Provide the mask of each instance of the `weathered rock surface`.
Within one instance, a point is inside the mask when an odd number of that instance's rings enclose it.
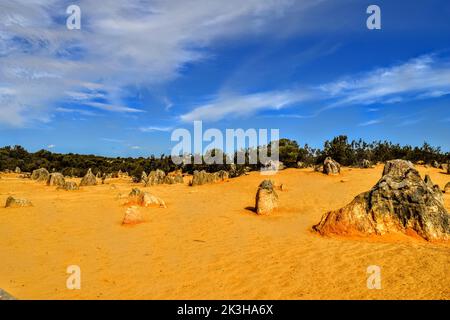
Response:
[[[268,160],[263,166],[262,170],[265,171],[277,171],[282,170],[285,168],[284,163],[278,160]]]
[[[64,185],[58,187],[57,189],[60,190],[64,190],[68,191],[79,190],[79,186],[74,182],[70,181],[66,181],[64,184]]]
[[[323,173],[324,173],[328,175],[335,175],[340,173],[340,164],[331,158],[331,157],[327,157],[324,161],[323,169]]]
[[[50,173],[44,168],[39,168],[41,169],[37,169],[32,172],[31,179],[34,180],[41,182],[41,181],[46,182],[47,182],[50,175]]]
[[[148,183],[149,179],[145,171],[143,171],[141,175],[141,182],[145,184],[144,185]]]
[[[0,300],[17,300],[16,298],[12,296],[2,289],[0,287]]]
[[[62,187],[65,185],[65,180],[64,176],[60,173],[51,173],[47,181],[47,185],[49,186],[53,186]]]
[[[371,162],[369,160],[365,159],[364,158],[361,162],[360,167],[363,168],[371,168]]]
[[[154,196],[147,192],[143,192],[137,188],[133,188],[129,195],[128,194],[128,199],[127,204],[133,204],[145,207],[154,206],[163,207],[161,208],[166,208],[166,205],[164,201],[158,197]]]
[[[156,170],[153,171],[152,170],[148,176],[148,181],[146,184],[146,186],[151,185],[149,186],[163,184],[165,179],[165,172],[159,169]]]
[[[349,204],[339,210],[326,213],[321,220],[313,229],[324,235],[328,234],[355,235],[366,235],[375,234],[379,235],[394,232],[408,233],[412,231],[427,240],[450,240],[450,216],[445,209],[442,198],[442,194],[431,181],[429,176],[423,181],[411,162],[403,160],[393,160],[386,163],[382,177],[372,189],[359,195]]]
[[[206,184],[218,182],[228,180],[229,176],[228,172],[221,170],[217,172],[211,173],[209,173],[203,170],[201,171],[196,171],[198,170],[194,171],[193,178],[190,184],[192,186],[194,186]]]
[[[278,196],[274,188],[274,183],[270,180],[264,180],[259,186],[257,191],[255,205],[255,209],[257,214],[261,215],[270,214],[273,210],[277,208],[279,203]]]
[[[144,221],[144,218],[142,214],[137,206],[132,206],[128,208],[127,208],[125,213],[124,218],[122,222],[123,225],[129,225],[136,224],[140,223]]]
[[[85,176],[82,179],[80,183],[80,186],[92,186],[97,185],[97,181],[95,176],[93,174],[91,170],[92,169],[89,169]]]
[[[30,200],[24,199],[15,198],[11,196],[9,196],[6,201],[5,208],[12,208],[27,207],[32,206],[32,204]]]

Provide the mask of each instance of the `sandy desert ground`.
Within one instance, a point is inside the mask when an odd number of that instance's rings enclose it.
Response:
[[[370,189],[381,176],[382,166],[371,169],[356,169],[344,168],[341,176],[327,176],[308,169],[287,169],[272,177],[276,183],[284,183],[286,191],[279,192],[280,209],[271,216],[257,216],[252,210],[257,187],[264,178],[257,172],[221,183],[194,187],[183,185],[165,185],[141,188],[165,200],[168,208],[145,208],[147,222],[132,226],[120,225],[126,209],[117,198],[118,193],[128,194],[135,185],[124,179],[111,179],[104,185],[85,187],[77,191],[64,191],[29,180],[20,179],[14,174],[2,174],[0,181],[0,204],[4,204],[8,194],[31,200],[35,206],[28,208],[0,208],[0,287],[21,299],[450,299],[450,244],[429,242],[406,236],[376,237],[361,239],[350,239],[321,237],[310,230],[326,211],[343,207],[359,193]],[[370,265],[379,265],[382,271],[382,290],[368,290],[366,268]],[[68,290],[66,268],[70,265],[81,266],[82,290]],[[418,166],[422,177],[427,173],[442,188],[450,178],[437,169]],[[450,194],[444,194],[446,207],[450,212]]]

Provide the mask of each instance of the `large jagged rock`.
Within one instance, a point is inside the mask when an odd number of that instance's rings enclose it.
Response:
[[[97,185],[97,181],[95,176],[93,174],[91,169],[89,169],[85,176],[82,179],[80,183],[80,186],[92,186]]]
[[[31,179],[34,180],[41,182],[47,182],[49,178],[50,174],[45,168],[39,168],[41,169],[37,169],[32,172]]]
[[[340,173],[340,164],[334,160],[330,157],[327,157],[324,161],[323,169],[323,173],[327,174],[328,175],[336,175]]]
[[[9,294],[7,292],[0,288],[0,300],[17,300],[16,298]]]
[[[65,180],[64,176],[60,173],[51,173],[47,181],[47,185],[49,186],[53,186],[62,187],[65,185]]]
[[[324,235],[329,234],[352,235],[366,235],[375,234],[380,235],[393,232],[408,233],[412,231],[427,240],[450,240],[450,216],[445,209],[442,199],[442,194],[431,181],[429,176],[423,181],[411,162],[403,160],[393,160],[386,163],[382,177],[372,189],[359,195],[349,204],[339,210],[326,213],[321,220],[313,229]]]
[[[32,204],[30,200],[24,199],[15,198],[11,196],[9,196],[6,201],[5,208],[12,208],[27,207],[32,206]]]
[[[67,181],[64,184],[64,185],[58,187],[57,189],[60,190],[70,191],[79,190],[79,187],[75,182]]]
[[[269,214],[278,207],[278,196],[274,188],[274,183],[270,180],[264,180],[259,186],[257,191],[255,205],[255,209],[257,214],[262,215]]]

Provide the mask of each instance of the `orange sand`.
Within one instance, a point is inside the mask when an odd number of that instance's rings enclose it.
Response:
[[[162,198],[167,203],[168,209],[145,208],[148,222],[132,226],[121,226],[125,208],[117,198],[118,193],[127,194],[135,185],[125,180],[112,179],[109,184],[83,188],[78,191],[60,191],[32,181],[19,179],[16,174],[2,175],[0,182],[0,204],[4,204],[8,195],[27,198],[33,202],[34,207],[13,209],[0,208],[0,287],[21,299],[450,299],[450,244],[431,243],[411,237],[402,236],[359,239],[325,238],[311,232],[311,226],[317,223],[326,211],[340,208],[349,202],[359,193],[370,189],[381,176],[382,166],[371,169],[344,169],[340,176],[331,177],[306,169],[288,169],[272,177],[276,182],[285,184],[287,190],[278,192],[281,201],[279,210],[271,216],[256,216],[249,208],[253,207],[257,186],[265,177],[256,172],[224,183],[194,187],[183,185],[167,185],[142,188]],[[66,290],[66,268],[70,265],[80,265],[82,274],[82,290]],[[382,270],[382,290],[369,290],[366,286],[366,267],[377,264]],[[433,181],[443,187],[450,177],[433,168],[418,167],[421,174],[429,173]],[[446,207],[450,212],[450,194],[445,194]]]

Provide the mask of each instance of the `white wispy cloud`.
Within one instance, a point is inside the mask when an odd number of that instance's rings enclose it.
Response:
[[[197,106],[179,118],[184,121],[202,120],[211,121],[218,121],[228,117],[245,116],[250,115],[262,110],[278,110],[294,104],[303,103],[317,103],[322,106],[307,116],[281,115],[285,117],[296,117],[300,118],[317,116],[321,113],[330,109],[358,104],[367,105],[376,103],[387,104],[392,104],[411,100],[437,98],[445,95],[450,94],[450,57],[441,57],[432,54],[423,56],[389,67],[376,69],[369,72],[350,75],[341,79],[315,87],[288,90],[280,92],[276,91],[261,92],[247,95],[221,96],[205,104]],[[380,120],[373,120],[359,125],[365,126],[376,124]],[[375,112],[380,108],[368,108],[368,112]]]
[[[146,127],[141,127],[138,129],[142,132],[168,132],[174,129],[172,128],[174,127],[168,126],[164,127],[160,126],[148,126]]]
[[[243,95],[230,95],[220,96],[206,104],[197,107],[185,114],[181,115],[180,119],[185,122],[201,120],[217,121],[227,117],[235,118],[242,116],[247,116],[255,113],[261,110],[269,109],[274,110],[279,110],[285,107],[307,99],[308,95],[297,90],[295,91],[275,91]]]
[[[140,112],[123,104],[127,86],[136,84],[150,87],[156,84],[163,84],[177,77],[185,64],[201,61],[210,56],[208,49],[215,43],[221,40],[264,32],[274,34],[284,32],[283,23],[287,23],[286,14],[298,14],[322,2],[318,0],[293,1],[289,0],[270,1],[250,0],[243,2],[239,0],[218,1],[200,0],[195,1],[181,0],[168,1],[154,0],[105,0],[100,3],[88,0],[80,0],[75,3],[80,6],[82,15],[81,30],[67,30],[65,25],[66,7],[59,0],[2,0],[0,4],[0,124],[23,126],[35,121],[49,121],[57,103],[72,101],[95,108],[115,112]],[[165,107],[170,110],[171,104],[168,100]]]
[[[351,76],[320,86],[319,89],[329,96],[336,99],[338,104],[359,104],[386,103],[395,103],[414,99],[433,98],[439,97],[450,93],[450,61],[447,56],[445,59],[432,54],[418,57],[397,65],[389,67],[376,69],[366,73]]]
[[[378,124],[382,122],[380,119],[373,119],[375,120],[370,120],[365,122],[359,123],[358,126],[363,126],[361,127],[368,126]]]

